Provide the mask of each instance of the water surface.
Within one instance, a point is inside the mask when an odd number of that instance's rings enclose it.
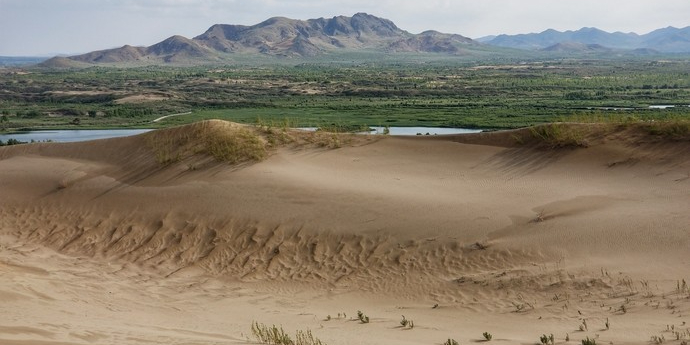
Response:
[[[119,137],[123,137],[135,135],[151,131],[151,129],[108,129],[106,130],[45,130],[31,131],[8,134],[0,134],[0,141],[6,142],[10,139],[15,139],[24,142],[29,142],[33,141],[42,142],[48,141],[57,142],[78,142]],[[483,131],[477,129],[434,127],[389,127],[389,135],[432,135],[455,134],[477,133]],[[384,127],[372,127],[370,134],[384,134]],[[316,130],[315,126],[314,127],[299,128],[305,130]]]
[[[440,127],[389,127],[389,135],[432,135],[455,134],[459,134],[478,133],[483,131],[480,129],[454,128]],[[385,127],[372,127],[370,134],[383,134]],[[304,127],[298,129],[312,131],[318,130],[316,127]],[[364,132],[365,135],[368,132]]]
[[[0,134],[0,140],[6,142],[10,139],[15,139],[24,142],[38,141],[39,142],[45,141],[60,142],[77,142],[119,137],[132,136],[150,131],[150,129],[110,129],[108,130],[57,130],[31,131],[8,134]]]

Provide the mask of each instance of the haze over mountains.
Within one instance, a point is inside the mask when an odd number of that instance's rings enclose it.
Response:
[[[690,53],[690,27],[681,28],[667,27],[642,35],[634,33],[625,33],[619,32],[609,33],[596,28],[584,28],[574,31],[568,31],[562,32],[551,29],[538,33],[493,36],[477,39],[481,42],[496,46],[530,50],[555,50],[557,45],[570,44],[591,45],[596,45],[613,49],[638,50],[642,49],[653,50],[664,53]]]
[[[117,48],[97,51],[70,57],[58,57],[48,60],[43,66],[68,67],[78,64],[99,64],[136,63],[143,64],[166,63],[208,63],[229,61],[237,57],[249,58],[259,56],[287,58],[309,58],[356,52],[387,54],[402,53],[434,53],[452,56],[491,54],[497,56],[506,54],[505,48],[539,51],[557,54],[569,54],[608,53],[612,51],[629,51],[635,54],[690,53],[690,27],[679,29],[670,27],[642,35],[631,33],[610,33],[594,28],[585,28],[575,31],[560,32],[555,30],[549,30],[536,34],[493,36],[475,40],[456,34],[448,34],[430,30],[417,34],[412,34],[397,27],[392,21],[364,13],[358,13],[351,17],[342,16],[304,20],[275,17],[253,26],[218,24],[212,26],[204,33],[191,39],[176,35],[149,47],[135,47],[127,45]]]

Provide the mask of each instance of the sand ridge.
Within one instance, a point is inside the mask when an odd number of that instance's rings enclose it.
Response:
[[[273,148],[264,160],[237,164],[217,163],[198,153],[169,164],[159,163],[146,135],[74,144],[46,143],[0,148],[0,231],[3,281],[0,296],[8,302],[10,319],[0,323],[0,341],[21,344],[92,343],[246,343],[252,321],[281,324],[290,329],[311,329],[328,344],[439,343],[450,337],[462,342],[481,340],[484,330],[509,343],[536,343],[542,333],[555,333],[562,343],[567,332],[574,343],[587,336],[617,343],[647,343],[653,334],[675,339],[665,325],[683,326],[690,293],[676,288],[682,279],[688,279],[690,158],[687,141],[662,140],[631,129],[602,133],[593,130],[587,147],[547,148],[531,142],[516,143],[515,137],[529,132],[488,133],[466,136],[360,138],[333,148],[320,145],[284,145]],[[416,328],[402,333],[395,327],[401,315],[414,319]],[[364,308],[374,321],[369,326],[348,320]],[[102,293],[117,288],[117,296],[106,303]],[[98,315],[94,320],[79,316],[75,309]],[[579,332],[583,319],[597,327]],[[601,330],[607,317],[615,327]]]

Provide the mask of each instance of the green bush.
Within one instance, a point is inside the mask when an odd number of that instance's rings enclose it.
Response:
[[[595,339],[591,339],[588,337],[585,339],[584,339],[581,341],[582,345],[596,345],[596,341]]]

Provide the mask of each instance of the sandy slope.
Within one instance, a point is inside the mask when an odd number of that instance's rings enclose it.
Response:
[[[262,162],[236,165],[216,163],[197,155],[168,166],[158,164],[145,136],[69,144],[38,144],[0,148],[0,344],[249,344],[251,321],[282,325],[287,331],[310,329],[327,344],[440,344],[450,337],[464,344],[480,340],[486,330],[500,343],[535,344],[541,335],[553,333],[560,344],[568,333],[572,344],[586,337],[598,337],[598,343],[648,343],[652,335],[677,338],[666,326],[685,332],[690,311],[690,291],[678,291],[678,281],[690,279],[690,146],[688,142],[659,139],[631,129],[590,137],[589,148],[544,149],[528,143],[517,145],[514,138],[526,132],[419,138],[359,138],[336,150],[313,145],[284,145]],[[371,317],[370,325],[351,320],[359,309]],[[414,330],[399,328],[401,314],[415,321]],[[579,331],[584,318],[589,329]]]

